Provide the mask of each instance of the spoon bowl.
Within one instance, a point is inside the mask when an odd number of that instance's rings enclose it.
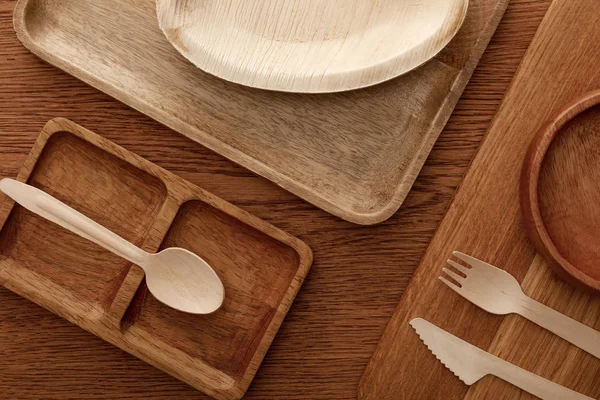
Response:
[[[146,276],[146,283],[153,296],[161,302],[182,312],[198,314],[207,314],[216,311],[222,304],[224,296],[224,287],[219,277],[206,261],[195,254],[183,248],[168,248],[156,254],[149,253],[143,266]]]

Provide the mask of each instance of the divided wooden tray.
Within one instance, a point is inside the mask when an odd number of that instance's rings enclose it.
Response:
[[[206,259],[221,277],[225,287],[226,297],[222,308],[213,314],[203,316],[182,313],[162,305],[147,292],[142,270],[93,244],[25,210],[2,194],[3,203],[0,207],[0,284],[33,301],[115,345],[218,399],[239,399],[245,393],[312,264],[312,252],[303,242],[126,150],[65,119],[54,119],[45,126],[17,179],[39,188],[78,210],[149,252],[173,246],[186,248]]]
[[[538,130],[549,118],[551,114],[569,102],[600,86],[600,44],[598,40],[600,13],[597,0],[553,1],[530,47],[493,122],[489,131],[401,302],[385,332],[361,382],[358,397],[369,400],[432,399],[529,399],[533,397],[496,378],[487,377],[469,389],[437,360],[420,341],[408,324],[412,318],[421,317],[470,342],[532,372],[594,398],[600,398],[600,361],[547,331],[518,316],[493,316],[481,310],[446,287],[437,278],[453,250],[462,251],[506,270],[518,278],[527,294],[539,301],[596,329],[600,329],[600,299],[571,286],[556,277],[547,264],[538,256],[526,235],[519,203],[519,181],[523,162],[530,143]],[[600,108],[593,110],[597,119]],[[591,129],[589,135],[599,135]]]
[[[224,81],[201,71],[177,52],[164,36],[158,25],[154,0],[20,0],[15,10],[14,21],[17,34],[26,47],[43,59],[179,132],[274,182],[319,207],[349,221],[361,224],[374,224],[389,218],[402,204],[433,145],[447,121],[508,4],[508,0],[471,0],[464,24],[458,34],[443,51],[428,63],[406,75],[374,87],[345,93],[314,95],[280,93],[248,88]]]

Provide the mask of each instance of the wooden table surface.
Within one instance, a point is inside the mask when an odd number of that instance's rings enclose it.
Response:
[[[36,58],[19,43],[12,29],[12,13],[16,0],[0,0],[0,177],[15,177],[43,125],[54,116],[66,117],[299,237],[313,248],[315,259],[314,266],[248,392],[246,399],[355,399],[360,377],[388,321],[404,291],[476,150],[551,0],[513,0],[499,28],[466,90],[406,201],[398,213],[388,221],[376,227],[359,227],[335,218],[161,125]],[[203,399],[207,397],[184,384],[5,289],[0,289],[0,399]]]

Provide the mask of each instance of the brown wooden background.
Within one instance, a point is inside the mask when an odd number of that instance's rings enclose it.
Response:
[[[254,399],[354,399],[360,377],[382,333],[491,120],[529,43],[551,0],[511,0],[508,11],[446,128],[441,136],[407,200],[398,213],[388,221],[376,227],[359,227],[335,218],[185,138],[36,58],[19,43],[12,29],[12,13],[16,0],[0,0],[0,177],[14,177],[43,125],[52,117],[66,117],[299,237],[312,247],[315,257],[314,266],[245,398]],[[0,399],[202,399],[206,396],[5,289],[0,289]]]

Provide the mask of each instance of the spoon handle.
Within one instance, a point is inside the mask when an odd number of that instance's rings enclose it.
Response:
[[[0,179],[0,190],[26,209],[84,238],[137,265],[143,264],[147,253],[111,231],[70,207],[46,193],[32,186],[10,179]]]

